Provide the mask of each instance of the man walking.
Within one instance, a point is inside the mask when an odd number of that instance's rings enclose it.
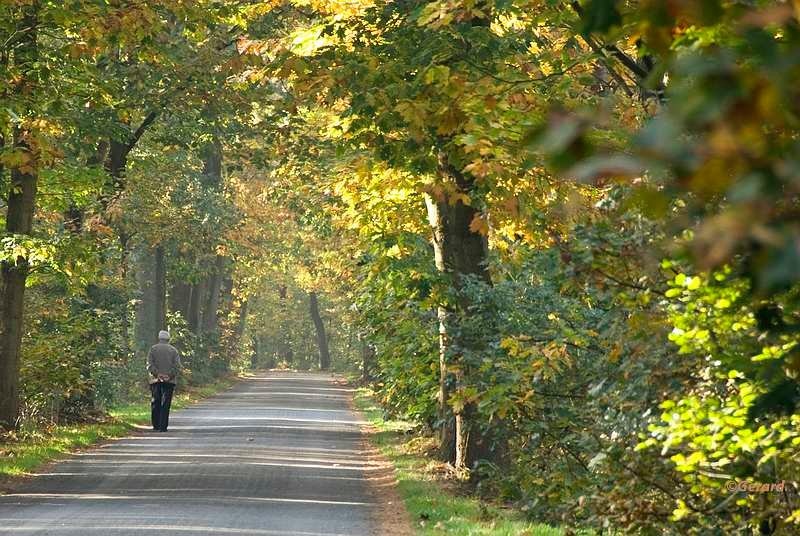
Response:
[[[167,331],[161,330],[158,335],[159,343],[152,346],[149,352],[147,369],[150,375],[151,401],[151,418],[153,431],[167,432],[170,407],[175,385],[176,378],[180,364],[179,354],[175,347],[169,344],[170,335]]]

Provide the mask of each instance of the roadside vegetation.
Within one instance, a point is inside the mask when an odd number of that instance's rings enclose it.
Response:
[[[437,462],[432,454],[436,447],[436,440],[432,437],[422,437],[414,435],[415,424],[411,422],[385,418],[385,413],[375,400],[374,392],[366,388],[360,388],[354,395],[355,406],[366,418],[371,426],[369,440],[395,468],[399,492],[411,518],[411,524],[416,533],[424,536],[446,534],[469,536],[563,536],[567,534],[590,536],[596,534],[591,531],[568,531],[528,521],[523,514],[486,498],[481,499],[470,495],[468,485],[441,462]]]

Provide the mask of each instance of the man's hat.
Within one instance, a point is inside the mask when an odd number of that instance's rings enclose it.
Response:
[[[170,335],[169,331],[161,330],[158,335],[158,339],[161,340],[168,340],[170,339]]]

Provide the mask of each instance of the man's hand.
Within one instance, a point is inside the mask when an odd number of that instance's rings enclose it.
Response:
[[[158,374],[157,377],[158,381],[163,382],[168,381],[169,379],[169,375],[167,374]]]

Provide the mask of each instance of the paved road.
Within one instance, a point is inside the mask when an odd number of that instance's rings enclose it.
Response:
[[[348,390],[323,375],[273,372],[240,382],[231,390],[171,415],[169,433],[141,433],[74,456],[16,488],[12,494],[0,496],[0,534],[73,535],[286,535],[321,536],[382,534],[372,521],[379,505],[367,485],[367,477],[381,470],[368,462],[361,438],[358,417],[347,408]]]

